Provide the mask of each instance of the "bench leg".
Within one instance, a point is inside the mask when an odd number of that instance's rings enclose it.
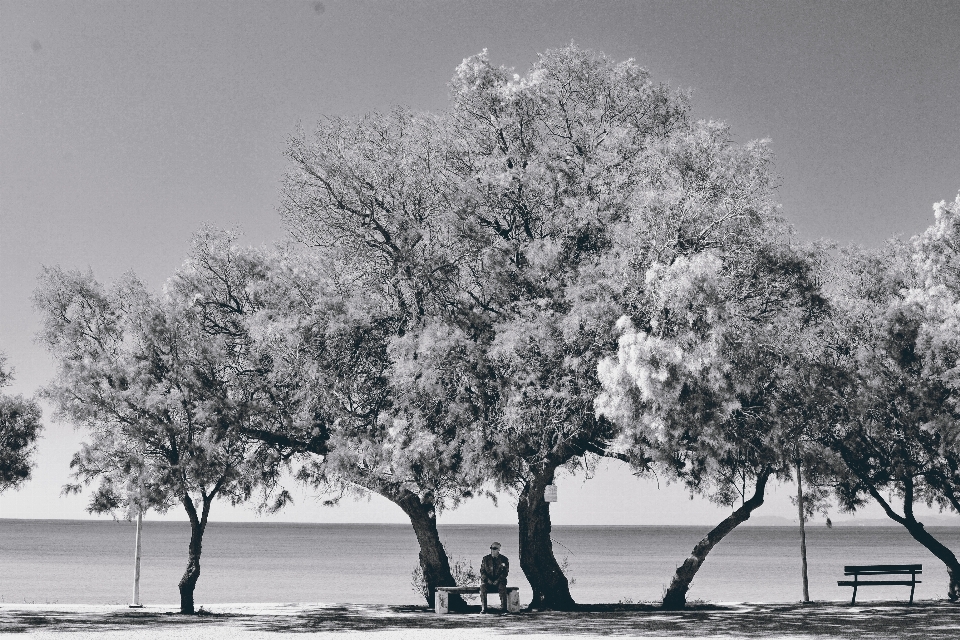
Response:
[[[857,592],[857,587],[855,584],[853,587],[853,594],[851,602],[852,605],[855,605],[855,603]]]
[[[911,605],[913,602],[916,582],[911,583],[911,588],[910,599],[909,601]]]
[[[508,591],[507,598],[507,607],[509,612],[514,613],[518,613],[520,610],[520,605],[519,590],[512,590]]]
[[[449,610],[449,594],[445,591],[437,591],[435,594],[435,610],[437,614],[446,614]]]

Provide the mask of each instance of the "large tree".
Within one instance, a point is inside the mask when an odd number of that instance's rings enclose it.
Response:
[[[601,299],[585,299],[577,283],[610,245],[609,228],[628,213],[630,198],[644,183],[644,168],[664,137],[688,124],[686,98],[650,81],[649,74],[631,61],[617,64],[593,52],[570,47],[545,53],[523,79],[490,64],[485,53],[465,60],[452,80],[452,108],[436,117],[399,111],[387,116],[369,116],[355,122],[324,120],[311,144],[300,136],[291,142],[289,154],[294,164],[284,190],[283,216],[295,236],[348,271],[370,295],[389,295],[410,324],[446,324],[483,349],[477,379],[486,381],[488,390],[473,397],[484,403],[474,428],[484,436],[484,458],[498,484],[517,491],[521,566],[532,586],[534,607],[568,608],[574,605],[567,582],[553,555],[548,504],[543,501],[543,488],[552,482],[557,469],[590,452],[603,453],[612,432],[610,422],[596,416],[591,406],[598,389],[594,367],[600,354],[615,347],[614,318]]]
[[[737,507],[696,545],[689,558],[681,564],[663,597],[664,608],[683,608],[689,587],[711,549],[763,504],[766,486],[772,478],[789,479],[801,452],[796,445],[805,423],[794,414],[793,369],[789,364],[807,314],[818,304],[807,298],[803,261],[792,259],[774,261],[779,273],[760,268],[753,278],[712,252],[688,258],[679,257],[669,266],[655,265],[647,274],[648,294],[651,298],[645,326],[639,327],[626,317],[620,322],[624,332],[617,357],[604,362],[600,373],[606,392],[598,398],[598,409],[623,428],[617,446],[646,452],[657,467],[718,504]]]
[[[920,503],[960,512],[960,429],[960,379],[957,374],[960,363],[960,242],[960,199],[935,206],[936,220],[928,230],[908,241],[891,241],[879,250],[848,249],[842,257],[835,286],[830,292],[835,311],[829,349],[814,367],[826,414],[817,437],[844,462],[838,473],[836,493],[841,506],[853,510],[873,499],[893,521],[901,525],[946,566],[949,577],[948,598],[960,599],[960,564],[955,553],[924,528],[914,509]]]
[[[466,59],[452,81],[452,170],[459,179],[459,196],[468,206],[461,215],[470,233],[468,241],[482,251],[487,265],[486,313],[482,335],[502,408],[497,420],[484,425],[490,445],[487,455],[499,484],[516,490],[520,541],[520,563],[533,590],[532,608],[572,608],[568,582],[553,554],[549,505],[544,499],[544,488],[553,482],[558,469],[591,454],[605,455],[614,426],[592,409],[599,387],[595,369],[599,357],[615,347],[613,301],[593,296],[588,284],[599,260],[611,247],[611,233],[629,213],[632,196],[647,184],[645,164],[665,137],[687,125],[686,97],[652,82],[649,74],[632,61],[616,63],[602,54],[571,47],[545,52],[523,78],[491,64],[485,54]]]
[[[197,235],[192,254],[170,285],[195,306],[206,332],[227,337],[244,362],[237,375],[259,378],[260,402],[281,412],[270,428],[243,432],[272,446],[282,457],[294,453],[310,454],[296,476],[324,490],[330,503],[346,493],[374,492],[397,504],[410,519],[420,546],[420,563],[432,606],[435,587],[455,585],[436,524],[437,514],[473,495],[484,479],[469,452],[476,438],[471,428],[478,408],[487,404],[470,396],[482,392],[482,382],[471,376],[470,351],[476,347],[452,327],[412,322],[388,296],[373,295],[350,281],[351,275],[324,262],[324,256],[287,249],[259,250],[236,247],[232,236],[208,231]]]
[[[37,439],[42,428],[42,413],[37,401],[18,395],[13,396],[0,392],[0,493],[8,489],[16,488],[30,478]],[[0,389],[7,386],[13,381],[13,370],[6,367],[6,355],[0,352]]]
[[[723,505],[741,504],[700,542],[678,570],[664,596],[664,607],[682,608],[689,586],[710,550],[763,503],[767,482],[773,477],[788,478],[800,452],[793,446],[806,423],[794,403],[803,397],[794,393],[797,350],[825,310],[817,274],[817,252],[795,247],[773,196],[774,183],[769,151],[762,141],[740,146],[732,142],[728,129],[719,123],[699,122],[668,137],[646,174],[653,188],[637,192],[629,217],[620,224],[597,280],[599,290],[622,302],[621,336],[617,353],[601,362],[602,391],[596,409],[621,428],[615,447],[642,461],[644,456],[689,487]]]
[[[274,452],[245,437],[234,425],[256,428],[265,416],[235,375],[234,354],[227,340],[217,340],[201,330],[199,319],[189,305],[171,295],[155,298],[131,275],[107,290],[88,273],[46,268],[33,298],[44,319],[39,338],[55,357],[59,375],[43,392],[57,406],[57,416],[87,429],[88,438],[71,462],[77,482],[66,489],[79,492],[85,484],[98,483],[87,509],[97,513],[123,511],[128,515],[151,508],[163,512],[180,503],[191,523],[187,567],[179,583],[181,613],[195,613],[194,592],[200,573],[202,542],[212,503],[219,498],[237,504],[248,500],[260,489],[265,500],[275,487],[278,460]]]

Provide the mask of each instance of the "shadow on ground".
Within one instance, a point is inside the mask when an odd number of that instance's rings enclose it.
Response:
[[[590,636],[731,637],[746,638],[780,636],[795,638],[831,638],[838,637],[922,639],[960,638],[960,606],[942,602],[923,602],[912,605],[896,602],[878,602],[855,606],[833,602],[805,604],[749,604],[722,606],[707,605],[681,612],[667,612],[648,605],[594,606],[575,612],[527,612],[508,616],[469,614],[436,615],[425,608],[372,605],[281,605],[267,611],[218,611],[216,605],[197,617],[157,611],[120,610],[62,611],[17,608],[9,605],[0,610],[0,632],[93,632],[188,626],[195,631],[202,625],[224,626],[255,632],[296,634],[301,633],[357,631],[480,630],[494,637],[501,634],[586,635]]]

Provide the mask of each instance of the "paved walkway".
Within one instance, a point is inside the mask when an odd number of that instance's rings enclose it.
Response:
[[[528,613],[506,616],[470,614],[438,616],[422,608],[373,605],[238,604],[209,606],[209,611],[200,616],[181,616],[173,606],[134,609],[112,606],[0,604],[0,633],[15,633],[20,637],[61,637],[73,640],[147,637],[174,640],[245,638],[319,638],[353,636],[358,632],[379,639],[413,638],[417,640],[464,639],[504,639],[526,637],[602,638],[621,636],[653,638],[769,638],[794,639],[847,638],[941,640],[960,638],[960,606],[942,602],[924,601],[911,606],[901,602],[878,602],[852,607],[846,603],[778,604],[722,604],[684,612],[664,612],[642,605],[607,611]]]

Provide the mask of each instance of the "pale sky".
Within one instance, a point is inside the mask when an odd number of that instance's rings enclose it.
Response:
[[[109,282],[130,269],[157,289],[182,261],[192,233],[204,222],[244,229],[246,244],[269,243],[284,236],[276,211],[285,142],[299,124],[309,131],[324,114],[353,115],[400,105],[436,111],[446,106],[448,82],[461,59],[488,48],[492,61],[525,72],[543,50],[571,43],[600,50],[615,59],[634,58],[660,81],[694,90],[694,115],[727,121],[739,141],[770,137],[781,181],[780,202],[800,236],[876,245],[888,236],[917,234],[932,222],[932,202],[952,199],[960,188],[960,11],[957,2],[671,2],[359,2],[74,2],[0,0],[0,346],[19,375],[12,391],[30,395],[54,374],[51,360],[32,340],[39,324],[29,299],[42,264],[93,270],[98,279]],[[725,513],[700,499],[690,501],[681,489],[635,478],[614,462],[591,478],[561,477],[553,518],[557,524],[684,524],[717,522]],[[85,498],[58,496],[82,433],[48,420],[31,483],[0,495],[0,518],[84,518]],[[299,490],[298,505],[274,519],[320,522],[405,522],[400,509],[380,498],[321,508],[307,491]],[[508,497],[498,507],[479,499],[441,517],[441,522],[516,522]],[[795,516],[788,499],[795,487],[776,486],[757,515]],[[219,503],[210,516],[216,520],[253,520],[254,514]]]

